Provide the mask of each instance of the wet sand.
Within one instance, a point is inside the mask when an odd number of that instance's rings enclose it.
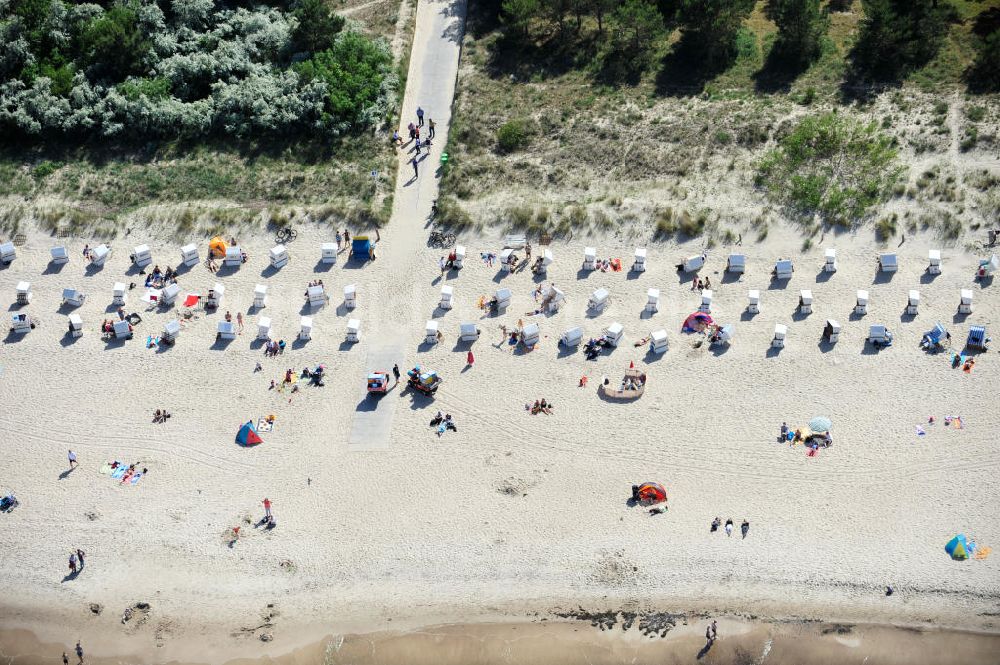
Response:
[[[763,664],[776,665],[955,665],[1000,663],[1000,634],[991,634],[868,625],[833,624],[817,622],[754,623],[736,619],[720,619],[718,639],[709,643],[704,634],[710,620],[699,618],[680,623],[664,637],[643,635],[635,628],[623,631],[620,626],[604,630],[582,621],[535,621],[528,623],[448,624],[409,630],[326,636],[321,640],[278,657],[228,658],[205,643],[205,660],[194,661],[232,665],[489,665],[619,665],[649,663],[664,665],[698,662],[723,665]],[[11,665],[40,665],[58,662],[64,648],[76,663],[70,645],[42,643],[29,630],[0,630],[0,659]],[[122,654],[113,657],[87,658],[86,662],[95,665],[154,662],[151,654]]]

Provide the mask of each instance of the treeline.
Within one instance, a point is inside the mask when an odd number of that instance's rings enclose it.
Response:
[[[344,28],[344,19],[331,12],[323,0],[123,0],[84,4],[70,0],[0,0],[0,132],[31,139],[87,140],[102,136],[129,139],[210,137],[221,134],[258,138],[321,131],[337,135],[374,124],[386,115],[395,97],[396,78],[387,46]]]
[[[667,39],[675,30],[680,32],[672,54],[691,67],[714,73],[732,64],[738,53],[738,38],[757,0],[484,0],[511,42],[532,43],[543,41],[556,46],[570,45],[584,37],[598,40],[597,57],[625,64],[625,69],[644,69],[650,62],[650,56],[666,47]],[[849,55],[849,77],[856,82],[867,83],[898,79],[928,63],[939,51],[952,23],[960,19],[954,6],[947,0],[862,0],[863,17],[854,47]],[[831,12],[848,10],[851,0],[767,0],[763,10],[779,29],[767,63],[769,67],[800,72],[821,56]],[[976,64],[969,73],[971,87],[996,90],[1000,68],[1000,36],[994,23],[986,34],[973,33],[978,53]]]

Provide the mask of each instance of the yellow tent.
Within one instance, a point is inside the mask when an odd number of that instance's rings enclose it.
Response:
[[[210,256],[219,257],[224,257],[227,249],[227,245],[219,235],[209,240]]]

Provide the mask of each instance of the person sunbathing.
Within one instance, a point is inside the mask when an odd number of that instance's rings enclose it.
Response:
[[[634,347],[640,347],[646,344],[650,341],[651,337],[645,337],[641,339],[634,343]]]

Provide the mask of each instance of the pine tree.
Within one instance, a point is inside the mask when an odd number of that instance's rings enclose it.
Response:
[[[791,68],[805,67],[819,57],[821,50],[821,41],[826,32],[829,22],[828,18],[820,10],[820,0],[770,0],[766,7],[766,14],[778,26],[778,36],[773,48],[781,63]]]

